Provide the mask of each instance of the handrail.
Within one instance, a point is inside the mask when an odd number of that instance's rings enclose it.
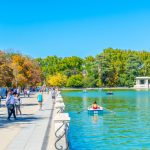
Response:
[[[58,139],[56,140],[55,144],[55,148],[58,150],[68,150],[69,148],[69,143],[66,136],[67,136],[69,126],[67,122],[65,121],[63,121],[63,124],[56,130],[55,135]],[[59,147],[57,146],[58,142],[65,136],[66,142],[66,148],[62,148],[64,147],[61,145]],[[65,127],[64,131],[61,135],[57,135],[58,131],[65,125]]]
[[[56,130],[55,135],[58,139],[60,136],[61,135],[57,135],[58,131],[64,126],[64,121],[63,121],[61,126]]]

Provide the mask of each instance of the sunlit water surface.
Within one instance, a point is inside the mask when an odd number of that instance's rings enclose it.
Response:
[[[68,112],[71,118],[69,131],[68,136],[70,144],[70,150],[111,150],[138,149],[150,149],[150,91],[123,90],[114,90],[112,95],[107,95],[106,92],[107,91],[95,90],[85,92],[81,91],[66,91],[62,93],[66,107],[66,112]],[[87,107],[93,103],[93,101],[97,101],[97,103],[101,105],[106,109],[103,114],[97,115],[92,115],[87,113]]]

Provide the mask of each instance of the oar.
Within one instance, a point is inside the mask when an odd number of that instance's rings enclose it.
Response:
[[[112,113],[116,113],[115,112],[109,109],[103,107],[104,109]]]
[[[83,110],[82,110],[76,113],[80,113],[87,110],[85,109]]]
[[[84,111],[87,111],[89,107],[86,109],[84,109],[76,113],[80,113]]]

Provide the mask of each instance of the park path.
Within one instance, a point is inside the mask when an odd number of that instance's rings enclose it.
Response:
[[[38,109],[37,96],[36,94],[32,94],[30,98],[22,98],[22,107],[21,107],[23,115],[18,115],[18,117],[17,121],[14,121],[12,117],[12,121],[7,121],[7,111],[5,107],[0,108],[0,150],[46,150],[49,142],[48,138],[53,110],[53,105],[54,105],[51,99],[51,96],[45,93],[42,95],[44,96],[44,100],[43,111],[39,111]],[[4,102],[1,103],[4,104]]]

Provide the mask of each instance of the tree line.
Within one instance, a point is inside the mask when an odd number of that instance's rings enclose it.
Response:
[[[21,87],[25,87],[34,86],[38,84],[42,81],[42,72],[38,62],[34,59],[30,58],[30,57],[19,54],[20,53],[6,52],[0,51],[0,87],[16,87],[20,86]]]
[[[99,54],[94,57],[92,56],[88,56],[84,58],[76,57],[78,56],[67,57],[63,58],[55,56],[49,56],[43,59],[39,58],[35,59],[39,62],[40,65],[47,84],[52,86],[69,87],[132,87],[135,83],[135,77],[140,76],[150,76],[150,53],[145,51],[124,50],[120,49],[107,48],[103,50],[103,52]]]
[[[66,57],[48,56],[45,58],[38,58],[34,59],[20,54],[12,53],[7,53],[0,50],[0,86],[21,85],[19,86],[30,85],[41,85],[44,83],[49,86],[68,87],[128,87],[132,87],[135,83],[135,77],[142,76],[150,76],[150,53],[145,51],[124,50],[120,49],[106,48],[99,54],[94,57],[93,56],[89,56],[82,58],[76,56]]]

